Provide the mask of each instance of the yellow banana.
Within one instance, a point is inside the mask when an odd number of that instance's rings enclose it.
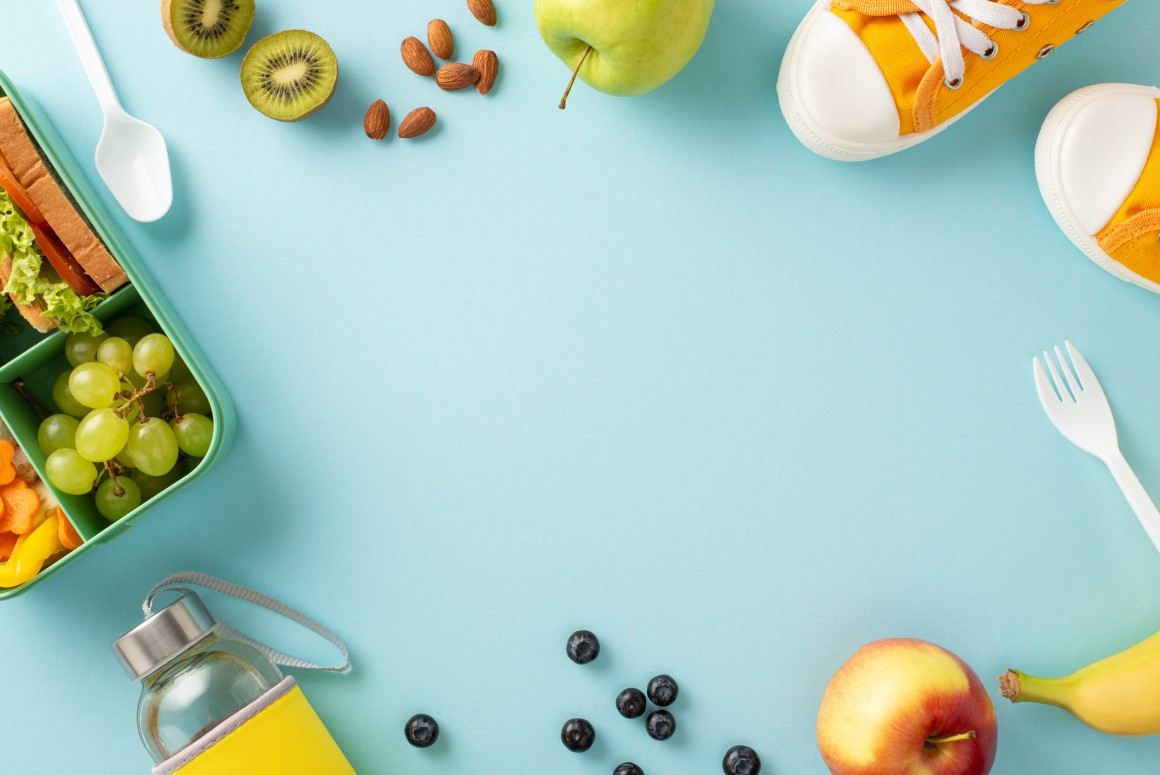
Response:
[[[1039,678],[1012,669],[1000,677],[1000,694],[1014,702],[1034,702],[1061,707],[1092,728],[1109,734],[1138,736],[1160,733],[1160,632],[1131,647],[1061,678]]]

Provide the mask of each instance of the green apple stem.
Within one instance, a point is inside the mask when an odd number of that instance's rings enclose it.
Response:
[[[593,49],[592,45],[588,45],[585,51],[581,57],[573,72],[570,80],[565,90],[558,107],[562,110],[566,109],[566,102],[580,69]]]
[[[951,736],[941,737],[929,737],[926,741],[927,745],[935,746],[947,743],[973,739],[977,737],[975,729],[967,732]]]

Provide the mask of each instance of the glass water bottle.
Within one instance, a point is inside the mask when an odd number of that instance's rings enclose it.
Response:
[[[195,592],[186,592],[167,607],[158,611],[114,644],[114,649],[135,681],[140,679],[142,687],[137,716],[142,741],[156,763],[162,763],[203,737],[228,718],[263,695],[282,680],[282,674],[264,653],[250,643],[223,635],[221,626]]]

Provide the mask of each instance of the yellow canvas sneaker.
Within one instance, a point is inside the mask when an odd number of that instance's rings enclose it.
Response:
[[[1160,293],[1160,89],[1124,84],[1106,84],[1085,88],[1064,99],[1047,117],[1036,147],[1036,171],[1040,189],[1052,215],[1073,243],[1098,265],[1126,281]]]
[[[1011,78],[1055,50],[1127,0],[818,0],[794,34],[783,60],[778,81],[778,95],[784,115],[796,136],[815,153],[838,160],[859,161],[888,155],[920,143],[946,128]]]

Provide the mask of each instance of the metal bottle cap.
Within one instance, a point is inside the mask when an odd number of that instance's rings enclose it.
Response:
[[[219,622],[209,611],[196,593],[186,592],[167,607],[157,612],[113,644],[113,649],[134,680],[138,680],[162,667],[211,632]]]

